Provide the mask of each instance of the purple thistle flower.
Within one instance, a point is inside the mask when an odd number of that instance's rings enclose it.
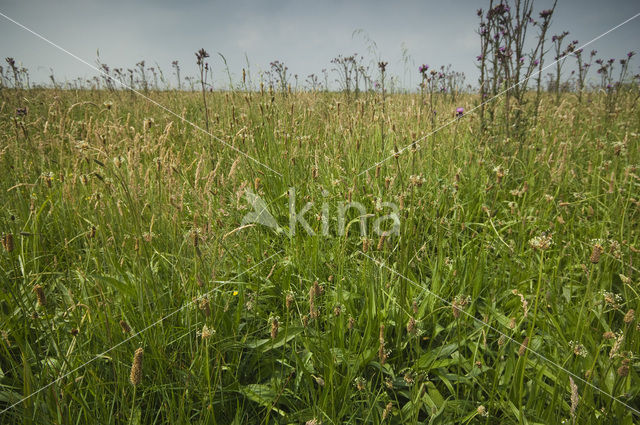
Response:
[[[479,55],[475,58],[479,61],[483,59],[483,56],[481,55]]]
[[[525,59],[524,57],[520,57],[519,59],[520,63],[524,63]]]
[[[423,74],[425,74],[429,68],[430,67],[426,64],[424,64],[419,67],[419,72]]]
[[[590,54],[591,56],[595,56],[597,54],[597,50],[592,50]]]
[[[546,9],[548,10],[542,10],[544,11],[540,12],[540,17],[544,19],[545,19],[551,16],[552,14],[552,10],[550,9]]]
[[[631,58],[635,55],[635,52],[633,51],[631,51],[627,53],[627,57],[630,59]]]
[[[533,63],[534,65],[535,66],[539,65],[539,61],[537,58],[536,61],[535,59]]]
[[[464,108],[462,107],[458,107],[456,110],[456,117],[460,118],[461,117],[464,115]]]

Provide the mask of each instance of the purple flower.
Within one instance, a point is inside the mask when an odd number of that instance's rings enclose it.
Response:
[[[606,88],[608,89],[612,89],[612,85],[611,84],[607,84]]]
[[[539,61],[537,58],[536,61],[535,59],[533,63],[534,65],[535,66],[539,65]]]
[[[479,61],[483,59],[483,56],[481,55],[479,55],[475,58]]]
[[[462,107],[458,107],[456,110],[456,117],[462,117],[464,114],[464,108]]]
[[[419,72],[423,74],[425,74],[429,68],[430,67],[426,64],[424,64],[419,67]]]
[[[635,55],[635,52],[633,51],[631,51],[627,53],[627,56],[629,59]]]
[[[550,17],[552,14],[552,10],[550,9],[546,9],[548,10],[542,10],[544,11],[540,12],[540,17],[544,19]]]
[[[519,59],[520,63],[524,63],[525,59],[524,57],[520,57]]]

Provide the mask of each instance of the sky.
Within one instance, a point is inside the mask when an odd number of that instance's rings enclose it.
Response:
[[[132,68],[143,59],[148,66],[159,66],[175,84],[170,62],[179,60],[183,76],[196,74],[195,52],[202,47],[212,56],[208,59],[214,71],[214,87],[220,88],[229,82],[220,53],[225,57],[234,81],[240,81],[243,68],[248,68],[255,81],[261,71],[268,71],[270,61],[279,60],[288,66],[290,74],[298,74],[301,83],[310,74],[322,75],[322,69],[332,70],[331,59],[339,55],[363,54],[365,64],[373,64],[380,59],[389,62],[388,70],[404,87],[413,88],[418,84],[418,66],[423,63],[436,66],[451,64],[454,70],[465,72],[468,84],[477,82],[476,57],[479,53],[478,20],[475,10],[488,7],[488,0],[428,1],[406,0],[390,1],[368,0],[323,1],[293,0],[251,1],[247,0],[223,1],[79,0],[0,0],[0,12],[94,65],[99,51],[100,61],[112,67]],[[99,75],[96,71],[0,16],[0,56],[13,57],[30,71],[31,82],[48,82],[52,70],[57,81]],[[571,32],[568,38],[585,43],[640,12],[640,0],[559,0],[551,29],[552,33]],[[640,16],[584,49],[597,49],[601,58],[621,58],[631,49],[640,53]],[[548,8],[553,1],[539,0],[534,4],[537,11]],[[640,54],[632,65],[632,73],[640,73]],[[366,39],[375,41],[376,51],[372,52]],[[330,80],[335,80],[336,74],[330,73]]]

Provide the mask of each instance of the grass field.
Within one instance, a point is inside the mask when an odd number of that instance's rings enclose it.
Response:
[[[210,132],[230,147],[143,99],[126,91],[4,90],[0,110],[0,229],[4,248],[0,253],[0,423],[239,423],[375,424],[516,423],[633,424],[640,420],[639,299],[640,203],[640,121],[636,90],[622,92],[612,111],[605,94],[544,96],[537,119],[527,103],[520,132],[504,126],[499,98],[494,119],[482,130],[476,113],[463,117],[376,167],[376,163],[453,119],[456,108],[478,105],[478,95],[462,95],[454,103],[436,95],[434,121],[419,94],[361,93],[359,97],[319,92],[290,93],[228,92],[207,93]],[[175,91],[151,92],[149,97],[201,127],[206,126],[201,94]],[[242,221],[251,210],[248,192],[262,198],[280,229]],[[298,214],[311,201],[304,217],[316,234],[311,236],[298,221],[291,229],[289,205],[293,199]],[[394,207],[400,231],[382,238],[373,221],[390,229]],[[366,207],[363,235],[359,210],[351,207],[340,217],[349,201]]]

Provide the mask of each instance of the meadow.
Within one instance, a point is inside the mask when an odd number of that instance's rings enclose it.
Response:
[[[640,420],[639,299],[640,118],[637,87],[621,90],[614,105],[603,90],[542,95],[538,114],[531,109],[536,92],[526,93],[518,128],[504,119],[505,98],[496,99],[483,124],[475,112],[455,120],[456,108],[470,110],[480,102],[478,94],[460,94],[455,100],[440,94],[362,92],[358,95],[319,91],[229,90],[203,93],[152,89],[145,95],[182,117],[178,118],[128,90],[16,89],[3,89],[0,110],[0,285],[0,423],[129,423],[484,424],[589,423],[632,424]],[[280,229],[242,221],[252,209],[247,193],[263,199]],[[315,236],[289,217],[290,188],[295,188],[295,211],[311,203],[304,216]],[[396,206],[400,232],[382,236],[373,229],[376,217],[389,230],[391,205]],[[359,201],[368,214],[351,207],[341,221],[338,208]],[[208,128],[214,138],[189,123]]]

